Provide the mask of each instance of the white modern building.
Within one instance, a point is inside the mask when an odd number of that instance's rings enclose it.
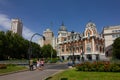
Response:
[[[20,35],[21,36],[22,36],[22,32],[23,26],[22,21],[18,19],[12,19],[11,22],[11,31],[14,33],[16,33]]]
[[[119,37],[120,37],[120,25],[116,26],[108,26],[103,28],[103,33],[102,31],[105,41],[105,52],[107,56],[111,56],[112,50],[112,45],[115,39]]]

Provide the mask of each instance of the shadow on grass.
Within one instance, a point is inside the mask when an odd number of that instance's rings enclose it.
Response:
[[[68,80],[68,78],[62,78],[59,80]],[[49,80],[53,77],[49,77],[44,80]]]
[[[68,80],[68,78],[61,78],[61,80]]]
[[[49,77],[44,80],[48,80],[52,78],[53,77]]]

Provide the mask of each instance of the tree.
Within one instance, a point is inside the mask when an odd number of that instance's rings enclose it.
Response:
[[[41,57],[41,49],[40,45],[36,44],[38,43],[31,42],[32,54],[31,53],[32,57],[37,58]]]
[[[29,55],[28,50],[30,46],[30,41],[29,41],[25,39],[21,36],[16,33],[12,33],[11,31],[7,31],[7,32],[0,31],[0,58],[1,60],[6,59],[12,58],[11,59],[13,58],[18,59],[23,59],[21,58],[28,59],[29,57]],[[41,49],[39,45],[37,43],[31,42],[32,50],[32,56],[35,57],[40,57],[41,53]]]
[[[2,31],[0,31],[0,59],[3,59],[4,58],[3,54],[4,55],[5,43],[6,39],[5,38],[5,33]]]
[[[113,53],[112,56],[113,54],[113,58],[120,59],[120,37],[118,38],[116,38],[113,44]]]
[[[43,46],[41,52],[42,50],[42,56],[46,58],[50,58],[51,56],[52,53],[52,57],[56,58],[54,57],[58,56],[55,54],[57,54],[56,50],[54,50],[52,46],[49,44],[47,45],[45,45]]]
[[[57,57],[57,52],[54,48],[53,50],[53,54],[52,57],[55,58]]]

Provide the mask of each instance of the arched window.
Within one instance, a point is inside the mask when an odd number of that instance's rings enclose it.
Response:
[[[98,51],[98,45],[96,45],[96,51]]]
[[[91,52],[91,48],[89,47],[87,47],[87,52]]]

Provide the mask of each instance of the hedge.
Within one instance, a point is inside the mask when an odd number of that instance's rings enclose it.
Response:
[[[76,69],[79,71],[89,71],[102,72],[120,72],[120,63],[111,63],[108,61],[100,61],[102,62],[98,61],[100,62],[86,62],[76,65]]]

